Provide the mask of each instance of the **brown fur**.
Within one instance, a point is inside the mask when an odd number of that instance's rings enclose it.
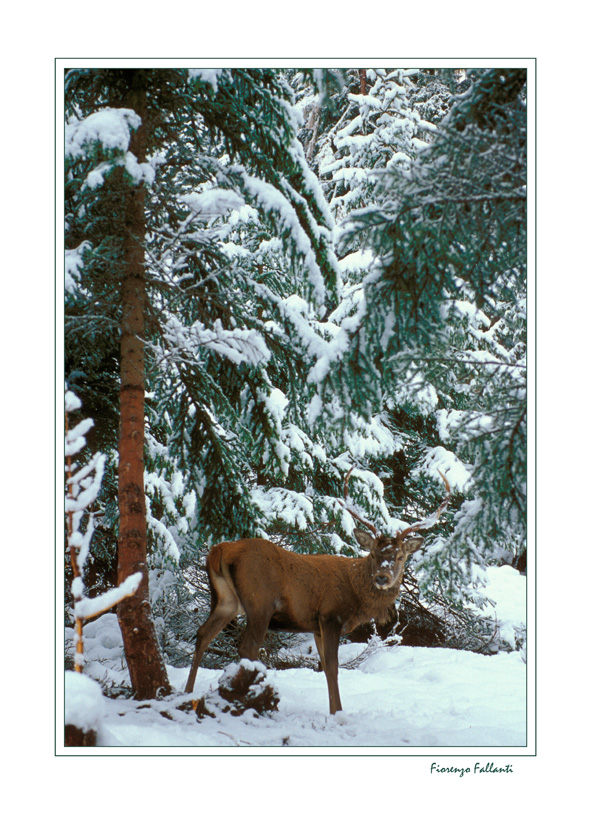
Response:
[[[400,589],[406,558],[422,544],[422,538],[373,537],[360,530],[355,530],[358,542],[369,550],[368,557],[350,558],[332,555],[303,555],[287,551],[267,540],[251,539],[219,543],[212,548],[207,558],[207,568],[212,594],[212,612],[198,632],[195,653],[185,691],[192,692],[198,667],[206,648],[228,622],[243,612],[247,617],[247,624],[238,650],[241,658],[256,660],[267,630],[271,628],[295,632],[309,632],[314,634],[322,666],[327,678],[331,714],[342,709],[338,686],[338,645],[340,636],[373,619],[380,621],[387,618]]]

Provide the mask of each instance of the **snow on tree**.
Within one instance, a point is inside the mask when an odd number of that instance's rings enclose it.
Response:
[[[322,140],[318,160],[320,175],[326,179],[327,193],[331,208],[338,223],[351,211],[371,203],[379,177],[378,170],[401,165],[407,168],[421,142],[419,128],[421,123],[417,112],[411,109],[408,96],[415,70],[400,70],[373,69],[365,71],[365,86],[360,93],[350,92],[347,97],[348,105],[338,122]]]
[[[73,427],[69,428],[69,414],[81,408],[82,404],[75,393],[65,390],[65,412],[66,430],[65,434],[66,486],[65,508],[67,519],[67,547],[73,574],[72,591],[74,602],[73,611],[75,623],[75,647],[74,668],[76,672],[82,672],[84,663],[83,650],[83,622],[104,612],[135,592],[141,579],[141,573],[132,575],[116,588],[93,598],[86,597],[83,575],[94,531],[94,516],[87,510],[97,499],[103,476],[106,456],[101,453],[95,453],[88,462],[80,466],[72,458],[86,447],[85,435],[93,425],[93,420],[89,418],[83,420]],[[86,521],[84,530],[81,524]]]

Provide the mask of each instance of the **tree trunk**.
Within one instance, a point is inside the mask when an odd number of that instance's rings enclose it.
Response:
[[[144,398],[145,382],[144,345],[145,277],[144,259],[145,221],[145,189],[143,185],[128,185],[126,191],[126,206],[122,277],[122,313],[120,359],[120,379],[119,492],[118,583],[134,573],[142,572],[144,576],[136,594],[118,605],[118,615],[131,682],[137,699],[153,698],[159,693],[170,693],[170,688],[151,613],[148,590],[146,509],[144,489]],[[146,93],[141,71],[128,70],[129,89],[124,106],[135,110],[142,119],[142,126],[132,134],[130,148],[140,163],[145,161],[147,140],[146,119],[147,110]]]
[[[367,95],[367,69],[359,69],[360,83],[360,95]]]

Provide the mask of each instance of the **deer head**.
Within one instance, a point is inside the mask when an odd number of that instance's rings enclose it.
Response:
[[[408,556],[419,549],[425,540],[414,533],[419,530],[428,528],[436,523],[449,501],[450,497],[450,486],[444,475],[439,472],[446,486],[446,494],[442,503],[434,514],[423,520],[392,536],[380,535],[372,524],[364,520],[354,511],[341,502],[342,506],[358,521],[368,528],[370,532],[358,528],[354,528],[354,534],[358,544],[368,551],[368,564],[375,589],[386,591],[400,585],[405,564]],[[346,501],[348,496],[348,482],[354,467],[351,467],[345,479],[344,490],[344,496]]]
[[[386,591],[400,584],[405,563],[409,555],[418,550],[425,540],[417,535],[403,540],[401,536],[389,537],[382,535],[375,537],[363,530],[355,527],[354,534],[357,541],[364,549],[369,550],[368,561],[373,582],[376,589]]]

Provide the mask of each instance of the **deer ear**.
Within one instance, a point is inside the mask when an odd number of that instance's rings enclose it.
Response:
[[[367,532],[358,528],[354,528],[354,534],[359,545],[368,550],[371,550],[376,540]]]
[[[406,554],[410,554],[417,551],[421,547],[424,542],[424,538],[419,536],[415,536],[405,540],[403,543],[403,550]]]

